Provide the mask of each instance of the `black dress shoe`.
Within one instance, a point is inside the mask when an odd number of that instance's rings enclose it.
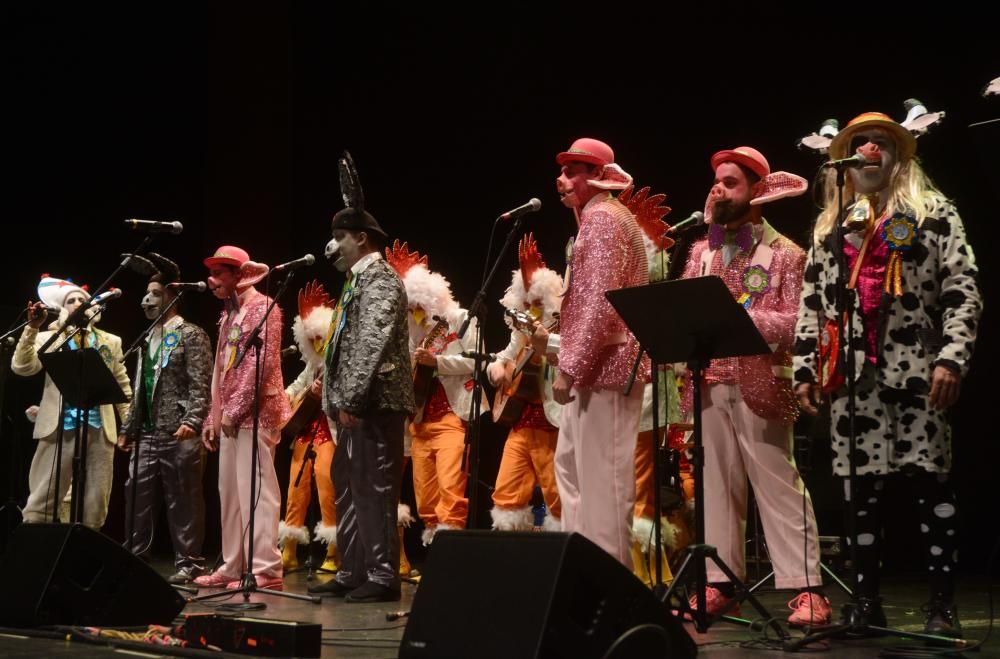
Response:
[[[351,591],[345,598],[345,602],[354,603],[381,602],[388,602],[399,601],[401,598],[401,591],[370,581]]]
[[[315,594],[334,597],[344,597],[355,589],[354,587],[343,585],[334,578],[320,584],[309,585],[307,590],[311,594]]]
[[[887,624],[887,619],[881,605],[881,597],[861,597],[845,605],[842,610],[843,622],[850,627],[844,632],[848,637],[858,638],[880,636],[883,632],[869,629],[870,626],[885,628]]]
[[[932,601],[922,607],[927,614],[924,631],[929,634],[954,638],[962,638],[962,631],[957,612],[957,608],[954,604],[940,601]]]

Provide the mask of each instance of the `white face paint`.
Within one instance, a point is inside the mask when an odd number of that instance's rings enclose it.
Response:
[[[164,289],[160,283],[152,282],[147,285],[147,291],[140,304],[143,310],[145,317],[149,320],[154,320],[158,317],[162,310],[163,306]]]
[[[344,230],[338,229],[333,231],[333,238],[327,246],[324,254],[329,258],[335,258],[334,267],[341,272],[345,272],[356,263],[362,257],[360,244],[355,238],[354,234]]]

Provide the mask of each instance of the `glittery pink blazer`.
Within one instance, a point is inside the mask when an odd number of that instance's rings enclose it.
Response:
[[[683,277],[687,278],[714,274],[722,278],[737,299],[743,291],[744,267],[762,266],[767,272],[770,290],[753,298],[747,311],[773,352],[769,355],[732,358],[736,365],[736,380],[746,403],[755,414],[766,419],[779,419],[791,424],[797,416],[797,406],[792,389],[792,347],[805,261],[805,252],[794,243],[780,234],[764,221],[759,232],[760,237],[748,264],[737,257],[728,266],[724,266],[717,250],[709,250],[707,238],[693,244]]]
[[[580,217],[580,226],[571,257],[567,290],[561,307],[559,369],[572,376],[576,386],[598,389],[621,388],[627,380],[638,350],[638,343],[604,295],[605,291],[648,284],[648,268],[641,230],[629,210],[616,199],[595,197],[584,208]],[[648,361],[639,377],[641,381],[648,380]]]
[[[253,409],[255,356],[252,350],[243,360],[239,367],[233,366],[226,372],[225,358],[227,341],[234,324],[236,313],[230,318],[225,310],[220,317],[215,369],[212,386],[212,407],[210,418],[219,432],[223,412],[241,428],[250,428],[253,424]],[[271,313],[262,332],[261,378],[260,428],[275,430],[283,425],[289,414],[289,405],[284,390],[280,362],[280,356],[283,324],[281,308],[277,306]],[[262,319],[271,299],[255,290],[244,304],[246,312],[239,324],[240,335],[237,341],[238,355],[247,349],[245,344],[247,337]]]

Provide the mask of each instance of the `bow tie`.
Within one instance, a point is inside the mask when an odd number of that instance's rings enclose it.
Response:
[[[726,230],[724,226],[714,223],[710,225],[708,240],[709,240],[709,249],[716,250],[727,244],[734,244],[743,252],[747,252],[751,249],[753,242],[753,231],[751,222],[747,222],[738,229],[733,231]]]

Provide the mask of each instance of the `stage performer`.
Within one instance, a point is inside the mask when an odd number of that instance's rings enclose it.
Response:
[[[530,343],[530,334],[537,323],[557,333],[563,283],[561,276],[546,265],[530,232],[520,240],[518,251],[520,268],[513,272],[511,283],[500,302],[508,314],[504,316],[511,327],[509,343],[487,370],[492,383],[509,395],[503,410],[494,409],[494,417],[511,428],[506,440],[493,495],[494,506],[491,512],[494,529],[512,531],[533,530],[534,518],[531,503],[534,487],[540,485],[546,508],[543,529],[553,531],[561,530],[561,508],[554,470],[554,457],[562,408],[552,397],[552,384],[558,370],[541,354],[535,353]],[[516,368],[522,368],[521,386],[511,391]],[[520,312],[518,316],[511,316],[510,311]],[[522,326],[524,320],[531,324]]]
[[[628,188],[632,178],[614,162],[614,153],[608,145],[593,138],[580,138],[556,158],[561,171],[555,183],[563,205],[575,212],[579,232],[566,251],[568,264],[560,322],[560,334],[548,333],[540,326],[532,337],[533,344],[551,359],[558,359],[559,373],[553,385],[553,398],[563,406],[555,459],[555,470],[562,508],[563,531],[583,534],[631,569],[631,527],[635,496],[635,447],[643,387],[635,385],[628,396],[622,394],[638,352],[637,342],[605,297],[605,291],[648,283],[648,267],[641,231],[632,213],[611,193]],[[642,385],[648,380],[649,360],[643,357],[637,382]]]
[[[380,255],[388,237],[374,217],[359,204],[339,211],[332,220],[333,239],[327,247],[327,254],[335,260],[335,268],[348,274],[331,325],[332,336],[326,351],[322,409],[337,422],[338,449],[334,456],[332,472],[337,495],[337,543],[342,563],[336,577],[323,584],[310,587],[309,591],[344,598],[348,602],[398,601],[400,597],[398,507],[403,461],[403,436],[406,417],[414,411],[412,377],[407,347],[406,292],[396,272]]]
[[[311,499],[311,482],[315,476],[321,518],[313,530],[314,536],[327,545],[327,553],[321,569],[332,571],[338,570],[336,535],[336,517],[335,494],[331,473],[332,462],[336,447],[335,426],[321,409],[323,363],[335,306],[321,284],[314,280],[300,290],[298,296],[298,314],[293,323],[292,331],[304,365],[298,377],[285,390],[292,408],[292,415],[289,425],[295,425],[297,434],[292,440],[293,455],[290,466],[285,518],[279,524],[278,539],[282,546],[282,562],[285,569],[298,568],[297,548],[299,544],[309,545],[310,533],[304,524]],[[313,463],[303,468],[303,464],[308,458]],[[310,448],[314,455],[310,458],[306,455]]]
[[[213,294],[225,304],[219,323],[219,337],[215,355],[210,413],[202,432],[202,440],[209,451],[219,451],[219,485],[223,563],[214,573],[197,577],[194,582],[203,586],[238,588],[245,569],[252,573],[259,588],[280,589],[283,585],[281,555],[277,547],[281,497],[273,462],[275,446],[280,438],[280,429],[289,415],[288,399],[284,394],[280,362],[283,323],[281,309],[276,306],[268,317],[260,335],[260,371],[258,375],[253,348],[245,340],[263,318],[271,300],[253,286],[268,274],[268,266],[252,261],[246,250],[226,244],[203,261],[209,272],[208,285]],[[259,376],[260,399],[257,446],[258,464],[252,465],[255,378]],[[254,518],[254,556],[248,556],[249,526],[252,514]],[[255,470],[257,481],[256,502],[250,498],[251,475]],[[236,362],[244,353],[248,353],[238,367]]]
[[[129,475],[125,488],[126,514],[125,528],[131,530],[130,551],[141,556],[148,556],[161,509],[165,506],[168,527],[173,547],[175,572],[167,581],[179,584],[190,582],[204,571],[202,549],[204,536],[205,508],[202,484],[206,452],[199,438],[209,408],[212,367],[211,341],[203,329],[183,318],[175,304],[149,334],[145,345],[138,350],[134,395],[118,439],[119,448],[139,451],[137,471],[133,460],[129,459]],[[179,294],[168,285],[181,279],[177,264],[159,254],[149,253],[147,257],[153,272],[140,305],[148,321],[157,319]]]
[[[428,269],[427,258],[409,250],[407,244],[396,241],[386,257],[399,274],[406,289],[408,308],[409,349],[414,363],[414,388],[418,408],[409,427],[412,438],[411,454],[417,511],[425,526],[422,542],[429,546],[436,531],[465,529],[468,513],[465,433],[471,408],[473,360],[461,356],[461,351],[475,351],[477,326],[473,319],[464,338],[459,341],[457,334],[468,315],[453,298],[449,283],[441,274]]]
[[[752,484],[774,569],[776,588],[799,590],[789,605],[792,610],[788,623],[795,626],[826,624],[830,619],[831,607],[821,590],[819,542],[812,504],[792,455],[793,425],[798,412],[791,386],[791,349],[805,257],[803,250],[779,233],[762,216],[763,203],[804,193],[807,185],[803,179],[781,171],[772,173],[766,157],[750,146],[716,152],[710,160],[715,176],[705,207],[706,222],[711,222],[708,237],[693,244],[683,278],[711,275],[721,277],[736,300],[742,304],[773,352],[767,355],[713,359],[705,370],[701,394],[705,461],[704,474],[706,544],[716,546],[719,556],[741,580],[745,573],[744,547],[747,510],[747,478]],[[708,563],[707,612],[717,615],[731,600],[734,587],[714,564]]]
[[[976,262],[956,207],[932,184],[916,157],[916,140],[911,133],[883,113],[869,112],[854,118],[830,143],[829,156],[837,159],[861,153],[868,165],[848,171],[844,192],[848,219],[840,223],[834,172],[828,174],[824,184],[825,209],[819,214],[809,256],[796,329],[795,367],[796,393],[803,410],[815,415],[821,381],[832,389],[830,418],[836,476],[848,476],[852,459],[856,467],[856,534],[858,562],[858,612],[870,625],[885,626],[885,616],[880,603],[879,570],[885,500],[891,491],[903,493],[905,504],[919,510],[920,534],[931,580],[925,628],[928,633],[961,636],[954,594],[958,541],[957,503],[951,481],[951,431],[946,414],[958,399],[961,381],[968,372],[982,307]],[[838,337],[837,291],[842,289],[846,281],[854,302],[852,348],[856,378],[855,431],[857,451],[850,456],[846,383],[820,377],[836,360],[817,363],[818,337]]]
[[[86,473],[83,497],[83,524],[98,531],[103,526],[107,513],[113,479],[114,445],[118,435],[114,411],[124,418],[129,404],[107,405],[81,412],[67,403],[60,414],[62,395],[47,373],[32,436],[38,441],[29,472],[29,495],[22,514],[25,523],[54,522],[57,507],[69,490],[72,480],[75,438],[79,420],[88,424]],[[67,344],[69,350],[92,348],[97,350],[127,396],[132,394],[127,371],[122,363],[121,338],[95,327],[101,316],[98,308],[92,307],[83,312],[86,320],[79,326],[65,324],[71,314],[90,299],[89,292],[70,281],[43,275],[38,285],[39,302],[29,303],[27,309],[29,322],[22,332],[12,358],[11,369],[16,375],[31,376],[44,369],[37,353],[56,330],[60,335],[48,350],[56,349],[66,337],[71,337]],[[48,331],[39,331],[47,316],[46,307],[59,309],[59,316]],[[55,465],[59,440],[62,444],[61,461]]]

